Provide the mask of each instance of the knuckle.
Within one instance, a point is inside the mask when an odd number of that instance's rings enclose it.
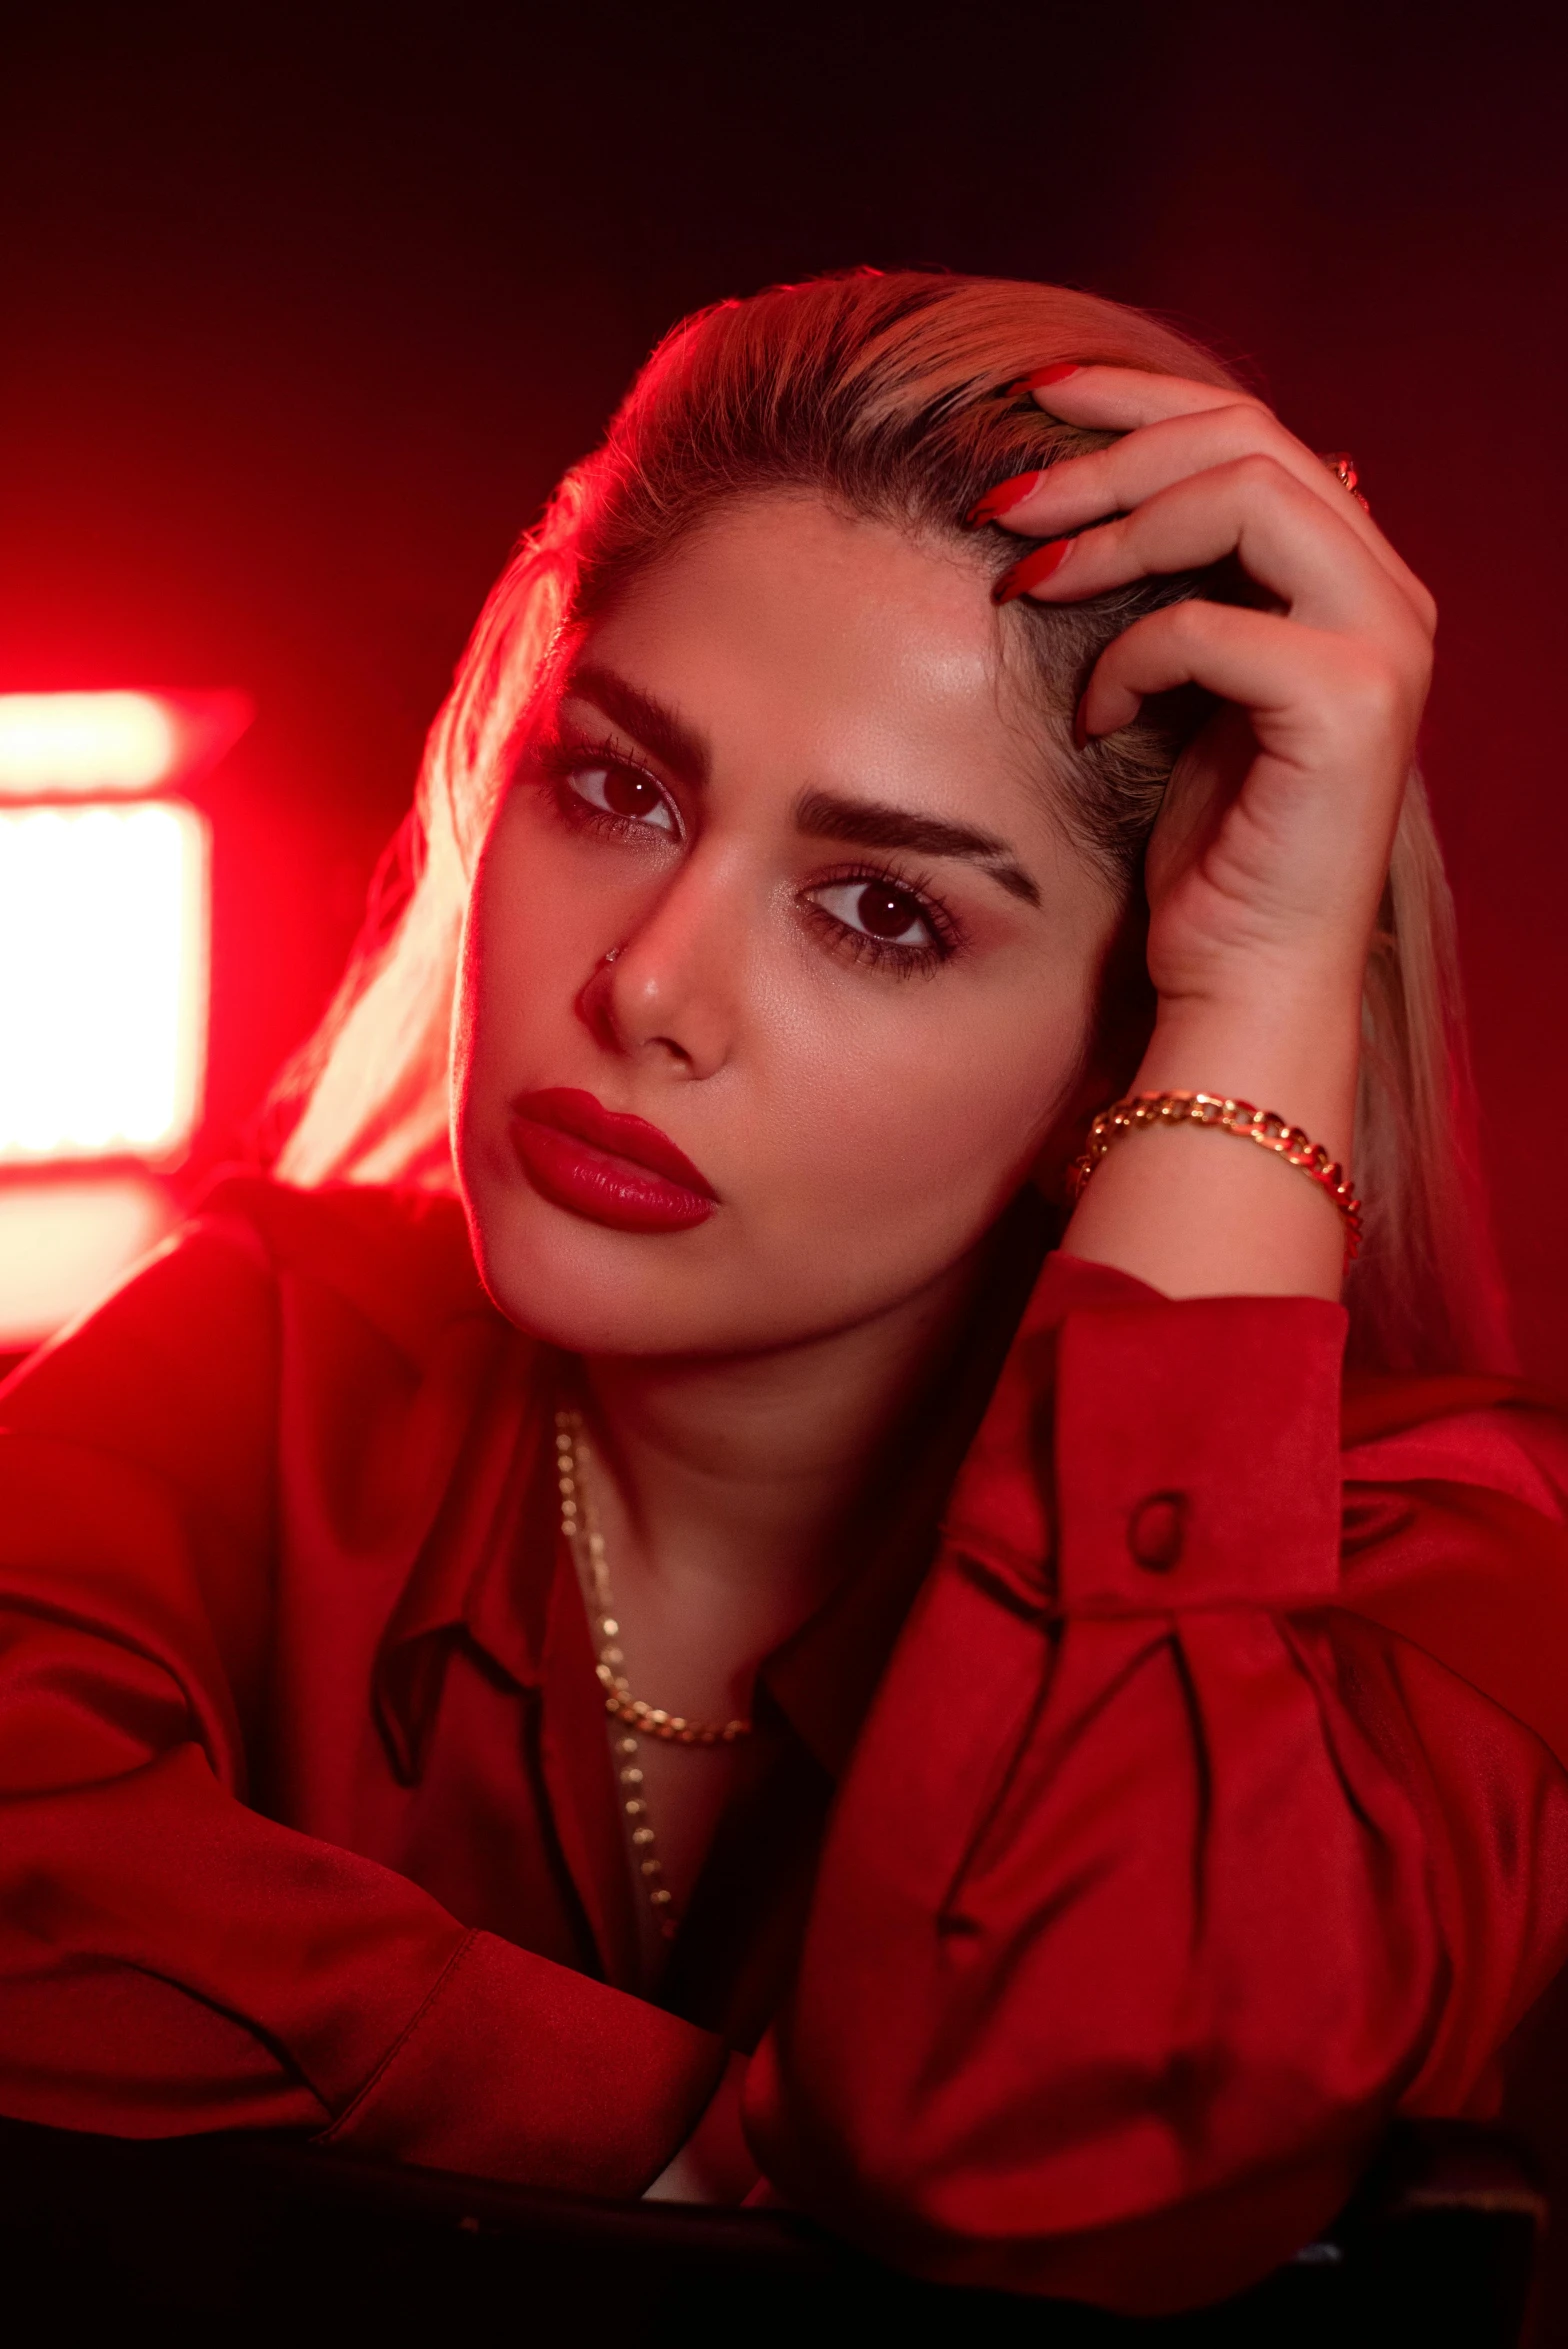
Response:
[[[1141,625],[1176,647],[1186,649],[1195,647],[1207,639],[1212,631],[1214,607],[1195,597],[1186,597],[1149,616]]]
[[[1405,730],[1412,700],[1411,683],[1392,662],[1367,653],[1358,658],[1341,659],[1337,666],[1337,700],[1343,718],[1359,733],[1386,734]]]
[[[1285,469],[1273,454],[1264,449],[1252,449],[1234,459],[1230,470],[1238,486],[1247,493],[1274,489],[1286,478]]]
[[[1260,424],[1277,428],[1277,419],[1264,402],[1254,395],[1237,392],[1228,405],[1218,412],[1226,416],[1245,421],[1251,429]]]
[[[1290,437],[1275,415],[1261,401],[1244,399],[1221,411],[1229,432],[1234,436],[1239,458],[1249,454],[1266,454],[1286,446]]]
[[[1434,650],[1431,630],[1419,625],[1407,631],[1409,639],[1407,661],[1412,678],[1423,690],[1430,682],[1434,665]]]

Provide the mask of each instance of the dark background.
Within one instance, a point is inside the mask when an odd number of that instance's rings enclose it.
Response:
[[[1459,900],[1499,1225],[1529,1365],[1568,1388],[1568,1229],[1557,1210],[1568,1154],[1562,713],[1564,93],[1552,13],[1284,4],[876,7],[466,6],[44,10],[8,30],[0,82],[0,562],[0,688],[242,686],[258,704],[255,729],[203,792],[217,828],[212,1107],[195,1166],[235,1146],[275,1063],[312,1024],[337,974],[376,851],[406,803],[422,736],[486,586],[563,466],[586,447],[657,333],[692,305],[835,265],[916,263],[1068,280],[1163,310],[1245,364],[1314,446],[1353,449],[1381,520],[1439,594],[1443,657],[1425,753]]]

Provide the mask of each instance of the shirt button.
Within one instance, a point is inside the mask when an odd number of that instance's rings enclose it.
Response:
[[[1166,1572],[1175,1567],[1181,1556],[1185,1532],[1186,1496],[1178,1492],[1165,1492],[1146,1497],[1133,1511],[1128,1526],[1128,1547],[1135,1563],[1150,1572]]]

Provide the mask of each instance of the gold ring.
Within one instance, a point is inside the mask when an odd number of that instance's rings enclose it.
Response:
[[[1369,502],[1360,490],[1358,470],[1352,456],[1345,451],[1324,454],[1323,462],[1345,490],[1353,496],[1364,511],[1370,512]]]

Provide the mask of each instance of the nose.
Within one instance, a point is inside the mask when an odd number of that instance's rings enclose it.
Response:
[[[660,1059],[692,1079],[710,1076],[727,1062],[734,1045],[745,966],[744,916],[738,904],[739,876],[725,871],[717,859],[709,866],[698,852],[645,912],[627,937],[601,956],[580,993],[578,1011],[603,1047],[625,1056]]]

